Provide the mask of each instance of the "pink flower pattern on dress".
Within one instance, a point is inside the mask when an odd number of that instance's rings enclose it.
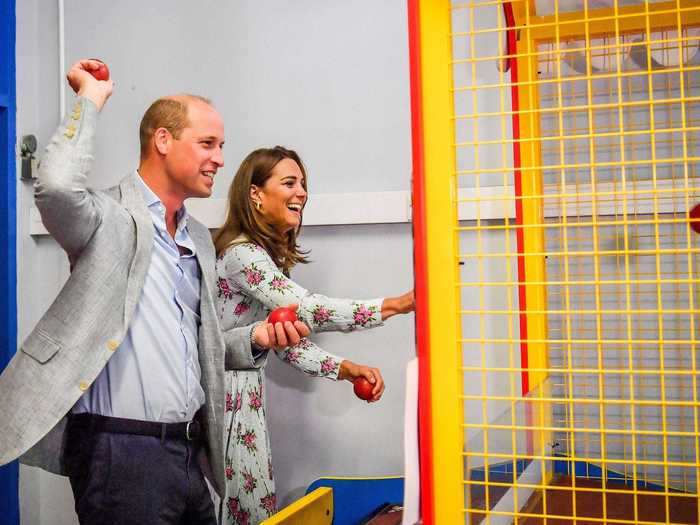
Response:
[[[301,314],[314,326],[329,330],[348,330],[373,327],[381,322],[376,314],[380,303],[332,299],[311,294],[282,274],[262,248],[251,243],[233,245],[217,260],[218,284],[217,308],[223,329],[230,330],[264,320],[271,308],[295,302],[300,304]],[[225,438],[228,445],[226,452],[224,495],[225,509],[221,518],[223,525],[255,525],[276,511],[276,496],[273,469],[265,420],[264,368],[229,371],[226,376],[225,425],[229,433]],[[303,339],[298,345],[274,353],[294,367],[310,375],[320,375],[335,379],[341,359],[322,350],[309,339]],[[361,324],[368,316],[368,312],[375,317]]]
[[[249,267],[244,267],[242,271],[244,272],[246,279],[247,283],[252,286],[256,286],[260,284],[264,280],[263,273],[258,269],[253,262]]]
[[[262,407],[263,402],[262,401],[262,386],[260,390],[254,389],[250,390],[248,394],[249,394],[249,401],[248,405],[250,409],[256,411],[254,412],[258,412]]]
[[[330,321],[332,316],[336,312],[322,305],[317,305],[312,311],[312,315],[314,323],[318,326],[322,326]]]
[[[300,361],[301,352],[292,348],[290,348],[285,351],[284,356],[285,361],[296,364]]]
[[[234,517],[238,514],[239,508],[239,499],[237,498],[229,497],[226,506],[228,511],[229,517]]]
[[[229,285],[228,280],[224,278],[218,278],[217,284],[218,290],[218,297],[223,298],[227,300],[231,299],[233,296],[233,292]]]
[[[276,510],[276,495],[273,493],[269,493],[260,499],[260,506],[270,515],[274,514]]]
[[[242,301],[238,303],[237,303],[234,309],[234,315],[239,316],[243,315],[246,312],[250,309],[250,305],[245,302],[246,301]]]
[[[278,292],[283,293],[291,288],[291,286],[288,282],[286,278],[282,276],[274,276],[271,280],[269,284],[270,288],[274,291]]]
[[[328,375],[334,372],[338,366],[338,363],[332,358],[328,357],[323,361],[321,363],[321,375]]]
[[[256,435],[254,430],[248,430],[242,434],[240,434],[239,438],[239,442],[246,447],[249,451],[253,451],[257,449],[256,440]]]
[[[257,486],[257,482],[255,478],[250,471],[244,468],[243,473],[244,482],[243,485],[243,490],[248,494],[252,493],[256,486]]]
[[[230,508],[228,514],[229,514],[229,518],[233,520],[232,523],[235,525],[250,525],[250,514],[247,510],[239,509],[239,502],[238,498],[229,498],[231,499],[235,499],[236,505],[236,511],[232,512]]]
[[[359,304],[354,307],[353,312],[353,320],[355,326],[360,326],[364,327],[370,322],[375,320],[374,316],[377,312],[377,308],[374,306],[370,306],[369,308],[364,304]]]
[[[238,513],[237,518],[237,525],[250,525],[250,512],[246,510],[242,510]]]

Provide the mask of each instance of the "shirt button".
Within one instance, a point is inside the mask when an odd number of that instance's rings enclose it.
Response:
[[[114,351],[118,348],[119,344],[119,342],[113,339],[112,339],[107,342],[107,347],[110,351]]]
[[[89,382],[85,381],[80,381],[79,384],[79,389],[84,392],[85,391],[89,388],[90,385]]]

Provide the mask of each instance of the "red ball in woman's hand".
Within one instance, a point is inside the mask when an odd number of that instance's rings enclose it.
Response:
[[[88,72],[96,79],[100,81],[107,81],[110,77],[110,73],[108,68],[105,63],[98,59],[90,59],[92,60],[100,62],[98,69],[92,69]]]
[[[298,320],[298,316],[294,310],[286,307],[279,307],[271,312],[268,318],[268,322],[274,324],[279,322],[284,324],[287,321],[293,322]]]
[[[700,203],[697,203],[689,212],[689,216],[690,226],[696,233],[700,233]]]
[[[357,377],[353,382],[353,387],[355,395],[361,399],[368,401],[373,398],[372,390],[374,389],[374,385],[368,381],[365,377]]]

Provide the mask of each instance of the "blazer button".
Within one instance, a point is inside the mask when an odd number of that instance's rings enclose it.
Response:
[[[114,351],[118,348],[119,344],[119,342],[113,339],[112,339],[107,342],[107,347],[110,351]]]
[[[90,385],[89,382],[85,381],[80,381],[79,385],[79,389],[84,392],[85,391],[89,388]]]

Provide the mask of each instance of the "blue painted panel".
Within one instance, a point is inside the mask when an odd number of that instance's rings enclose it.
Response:
[[[307,494],[319,487],[329,487],[333,489],[333,504],[334,510],[333,525],[355,525],[361,522],[387,503],[403,504],[404,490],[404,477],[393,477],[391,478],[322,478],[313,482],[306,490]]]
[[[16,350],[16,175],[15,152],[16,135],[15,122],[16,114],[15,91],[15,0],[0,0],[0,249],[2,253],[0,260],[0,370],[4,369]],[[0,525],[19,525],[18,494],[18,466],[16,462],[0,468]]]

